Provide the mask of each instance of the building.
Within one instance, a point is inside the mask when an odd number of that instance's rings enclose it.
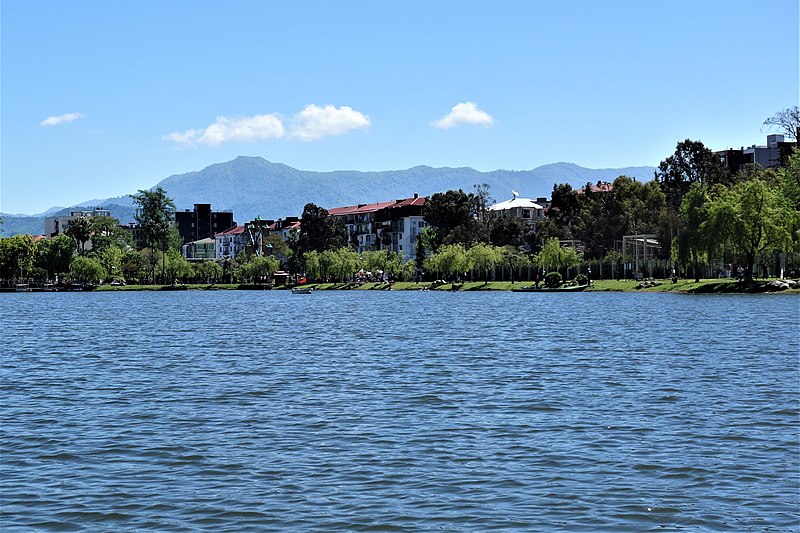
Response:
[[[546,206],[536,202],[529,198],[519,198],[517,191],[512,191],[513,196],[512,199],[497,203],[489,207],[491,217],[499,217],[506,216],[516,218],[523,221],[531,226],[535,226],[536,222],[545,218],[545,210]]]
[[[212,238],[205,238],[185,244],[181,247],[181,254],[189,261],[212,260],[216,258],[216,241]]]
[[[207,238],[213,238],[218,233],[227,230],[236,226],[233,216],[233,212],[225,210],[221,211],[215,211],[211,209],[211,204],[194,204],[193,210],[176,211],[174,216],[177,227],[183,243],[188,243]]]
[[[299,237],[300,227],[300,221],[298,217],[287,217],[284,219],[279,219],[271,224],[269,226],[269,235],[279,235],[286,243]]]
[[[417,238],[427,224],[422,216],[425,198],[415,194],[412,198],[400,199],[391,201],[334,208],[328,210],[330,214],[344,223],[353,246],[359,253],[367,251],[389,250],[397,253],[405,260],[415,260]]]
[[[244,225],[239,225],[220,233],[215,234],[214,238],[215,242],[215,257],[219,259],[228,258],[233,259],[247,247],[247,239]]]
[[[98,216],[102,216],[111,217],[110,212],[106,209],[98,207],[71,211],[69,215],[56,216],[52,217],[46,217],[44,223],[44,235],[49,238],[62,234],[69,228],[70,223],[79,218],[90,218]],[[92,249],[91,239],[85,243],[85,252]]]
[[[777,168],[786,164],[793,148],[798,146],[798,142],[785,142],[783,134],[772,134],[767,136],[767,146],[761,146],[752,145],[750,148],[730,149],[715,152],[729,171],[735,173],[740,171],[748,165],[756,164],[765,169]]]

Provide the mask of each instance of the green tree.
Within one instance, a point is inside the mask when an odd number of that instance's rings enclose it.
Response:
[[[143,277],[141,273],[146,272],[148,265],[146,260],[142,253],[133,250],[129,250],[123,254],[120,263],[120,271],[122,275],[127,282],[139,281]]]
[[[146,246],[162,253],[162,279],[166,279],[166,252],[169,248],[174,232],[174,216],[175,204],[168,196],[162,187],[158,186],[153,191],[141,190],[130,196],[137,207],[135,216],[136,222],[141,226]],[[152,263],[152,277],[155,278],[155,263]]]
[[[326,209],[319,207],[312,203],[307,203],[305,207],[301,218],[300,233],[296,245],[298,250],[301,254],[313,250],[320,252],[338,249],[347,245],[347,231],[343,223],[331,215]]]
[[[683,197],[680,209],[680,217],[683,228],[676,238],[674,243],[676,259],[683,265],[691,264],[695,277],[696,282],[700,282],[700,262],[706,258],[706,253],[709,244],[705,234],[705,227],[708,217],[708,206],[709,198],[706,184],[695,182]]]
[[[194,265],[195,278],[202,283],[215,283],[222,279],[223,273],[223,267],[214,261],[208,260],[204,260]]]
[[[107,246],[115,246],[124,251],[133,247],[133,241],[130,233],[125,229],[120,227],[117,219],[113,217],[100,215],[91,217],[92,235],[92,251],[98,253],[102,252]]]
[[[502,249],[486,244],[476,244],[466,251],[467,259],[470,265],[479,272],[484,274],[484,281],[488,283],[489,273],[502,259]]]
[[[752,281],[752,273],[756,258],[761,254],[788,250],[792,244],[792,228],[797,227],[800,216],[780,190],[762,179],[753,179],[749,181],[740,182],[711,201],[708,207],[708,219],[705,226],[706,238],[716,246],[724,246],[742,257],[746,266],[745,275],[748,281]]]
[[[453,279],[457,276],[470,270],[470,264],[464,246],[460,244],[449,244],[441,247],[438,252],[428,259],[427,269],[439,273],[446,275]]]
[[[303,257],[305,264],[305,274],[313,279],[319,279],[322,274],[320,262],[320,253],[314,249],[305,253]]]
[[[0,239],[0,278],[7,280],[14,279],[25,279],[29,277],[34,265],[34,261],[37,253],[37,247],[36,243],[31,236],[27,235],[16,235],[12,237]]]
[[[343,247],[336,250],[336,264],[338,268],[339,280],[344,281],[352,277],[359,267],[359,257],[358,253],[347,247]]]
[[[259,256],[253,258],[245,267],[246,277],[251,281],[255,283],[269,282],[274,274],[279,268],[279,263],[278,259],[272,256]]]
[[[86,251],[86,243],[91,239],[93,230],[91,220],[87,217],[80,216],[70,222],[64,233],[74,239],[78,246],[78,251],[80,255],[85,255]]]
[[[699,182],[710,186],[716,184],[730,185],[732,177],[719,158],[714,152],[704,146],[702,142],[687,139],[677,144],[675,152],[660,163],[658,168],[655,172],[655,177],[666,197],[667,204],[675,211],[679,211],[681,200],[693,183]]]
[[[69,271],[71,262],[75,253],[75,243],[72,238],[62,234],[49,239],[42,239],[37,244],[37,253],[35,261],[36,266],[45,270],[47,273],[47,279],[54,279],[59,275],[65,274]]]
[[[490,224],[489,229],[489,238],[491,243],[496,246],[505,246],[510,245],[516,247],[526,244],[526,235],[531,229],[529,225],[524,221],[515,217],[505,216],[501,216],[493,219]]]
[[[556,270],[567,269],[576,266],[580,263],[580,259],[577,253],[573,248],[561,246],[559,240],[555,238],[551,238],[546,241],[541,250],[534,258],[534,263],[546,270]]]
[[[475,217],[476,203],[473,194],[467,194],[462,189],[450,190],[443,193],[436,193],[426,200],[423,210],[424,219],[432,229],[428,231],[432,250],[436,252],[442,244],[457,244],[468,245],[476,241],[480,233]]]
[[[121,264],[124,253],[118,246],[111,244],[105,244],[98,253],[93,250],[92,256],[96,258],[103,267],[108,277],[112,279],[121,274]]]
[[[170,284],[174,285],[179,280],[183,280],[192,274],[192,267],[183,255],[179,252],[173,249],[170,249],[161,253],[165,256],[162,261],[165,266],[166,279],[168,279]]]
[[[69,276],[72,281],[83,283],[99,283],[102,279],[106,277],[106,273],[99,261],[95,258],[79,256],[74,258],[70,266]]]

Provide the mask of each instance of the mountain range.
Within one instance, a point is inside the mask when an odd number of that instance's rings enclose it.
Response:
[[[512,197],[512,189],[525,197],[549,197],[555,183],[568,183],[575,187],[599,181],[612,181],[622,174],[644,181],[652,179],[655,168],[646,166],[606,169],[589,169],[570,163],[554,163],[523,171],[501,170],[482,172],[468,167],[452,168],[437,168],[418,166],[405,170],[370,172],[341,170],[326,172],[304,171],[279,163],[273,163],[260,157],[241,156],[231,161],[211,165],[201,170],[167,177],[158,183],[174,201],[177,209],[191,209],[195,203],[211,203],[214,210],[233,210],[236,222],[243,223],[259,216],[273,219],[301,214],[305,204],[310,202],[328,208],[406,198],[416,193],[423,196],[458,188],[471,192],[475,184],[488,183],[492,195],[498,202]],[[64,215],[79,207],[103,206],[122,223],[133,222],[134,207],[129,195],[107,199],[86,201],[68,208],[53,208],[34,216],[2,214],[3,223],[0,227],[0,236],[9,236],[20,233],[41,234],[45,217]]]

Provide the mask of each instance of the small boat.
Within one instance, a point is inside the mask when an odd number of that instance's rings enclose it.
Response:
[[[581,292],[585,290],[589,285],[575,285],[573,286],[569,286],[552,288],[544,287],[539,288],[527,286],[527,287],[512,288],[511,291],[514,292]]]
[[[291,289],[292,294],[312,294],[313,290],[313,288],[309,287],[306,288],[302,287],[296,287]]]
[[[29,292],[32,290],[31,289],[27,283],[17,283],[15,286],[15,291],[18,292]]]

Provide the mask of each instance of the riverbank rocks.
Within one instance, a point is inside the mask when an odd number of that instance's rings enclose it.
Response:
[[[792,289],[797,287],[798,283],[793,280],[774,280],[767,283],[763,286],[766,291],[770,292],[774,292]]]

